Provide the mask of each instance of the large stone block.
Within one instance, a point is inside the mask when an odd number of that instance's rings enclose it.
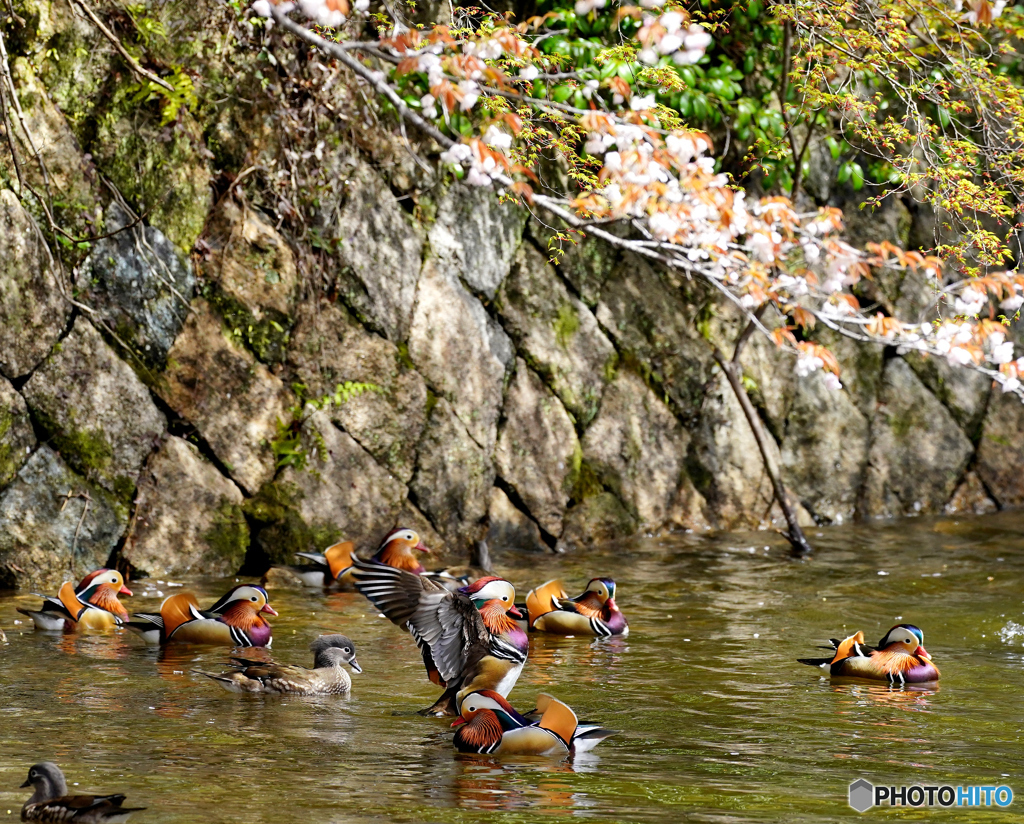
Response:
[[[879,394],[879,407],[871,423],[872,436],[863,502],[863,514],[870,517],[885,517],[939,511],[949,499],[961,478],[973,451],[972,445],[950,413],[920,381],[904,360],[894,358],[886,362]]]
[[[687,459],[687,469],[697,489],[706,499],[714,525],[726,529],[767,526],[772,524],[773,492],[758,447],[738,400],[724,377],[719,372],[710,384],[698,424],[693,433],[691,447]],[[769,447],[779,462],[778,448],[774,439],[769,438]]]
[[[299,286],[299,277],[293,252],[284,238],[262,215],[243,202],[227,197],[222,200],[209,221],[204,239],[204,253],[201,270],[204,280],[215,287],[207,290],[208,297],[220,312],[228,326],[235,329],[261,361],[270,363],[283,361]]]
[[[542,551],[546,549],[539,527],[529,516],[514,505],[503,490],[498,487],[492,487],[488,505],[488,529],[486,540],[492,551],[499,553],[507,549],[526,551]]]
[[[604,329],[614,340],[619,350],[638,361],[673,402],[680,414],[690,421],[695,419],[702,403],[712,361],[709,346],[701,339],[696,327],[697,306],[701,300],[700,295],[687,293],[688,284],[672,282],[667,273],[656,272],[646,261],[627,255],[617,276],[608,279],[603,286],[595,314]]]
[[[634,373],[622,369],[605,392],[600,412],[582,439],[583,460],[589,471],[596,473],[605,487],[612,490],[643,529],[679,528],[702,529],[708,526],[704,499],[694,487],[685,468],[690,437],[667,407]]]
[[[338,305],[320,299],[300,305],[288,355],[289,364],[297,380],[305,385],[308,397],[316,399],[335,393],[338,387],[348,382],[375,385],[379,391],[366,391],[328,409],[329,415],[380,462],[405,483],[411,478],[415,464],[416,447],[426,422],[427,388],[421,376],[405,364],[398,348],[385,338],[368,332]]]
[[[1016,395],[994,392],[990,401],[977,451],[977,473],[1001,507],[1016,507],[1024,505],[1024,441],[1024,404]]]
[[[97,242],[82,267],[85,300],[97,313],[98,320],[131,347],[148,367],[162,369],[167,355],[186,319],[195,285],[195,277],[190,265],[181,260],[176,249],[157,228],[137,224]],[[107,208],[106,232],[124,229],[132,220],[115,202]]]
[[[489,493],[495,477],[495,471],[489,455],[473,438],[451,405],[445,399],[439,399],[432,409],[420,444],[416,472],[409,487],[418,506],[431,521],[448,544],[451,551],[461,552],[481,537],[482,523],[487,513]]]
[[[638,527],[636,520],[613,493],[604,491],[575,505],[566,513],[563,532],[557,545],[560,551],[589,547],[594,545],[623,539],[636,534]]]
[[[793,399],[786,420],[781,449],[781,469],[784,481],[792,494],[821,522],[842,523],[854,516],[868,458],[870,432],[868,420],[853,403],[845,390],[834,391],[825,386],[821,372],[795,381]]]
[[[136,498],[134,529],[122,551],[122,557],[147,575],[161,577],[187,575],[224,576],[236,573],[243,565],[249,543],[249,531],[242,510],[243,496],[237,486],[203,458],[195,446],[178,437],[170,436],[150,459],[140,478]]]
[[[128,520],[127,508],[103,489],[93,485],[72,471],[48,445],[42,445],[32,455],[19,472],[16,478],[0,495],[0,588],[29,588],[39,590],[54,590],[65,580],[77,580],[92,570],[105,565],[125,528]]]
[[[516,361],[516,373],[510,385],[504,409],[504,420],[495,451],[495,460],[500,476],[514,488],[532,516],[546,532],[557,537],[562,532],[562,519],[571,497],[572,477],[580,447],[572,422],[561,403],[529,368],[521,358]]]
[[[512,266],[510,275],[501,287],[496,304],[504,326],[516,343],[518,352],[541,374],[580,424],[586,426],[596,414],[604,388],[616,362],[615,350],[588,308],[568,292],[553,268],[531,243],[520,246]]]
[[[65,231],[78,235],[88,235],[89,220],[95,214],[96,202],[92,183],[96,182],[95,169],[85,156],[64,114],[55,102],[44,67],[38,70],[27,57],[16,57],[12,62],[11,67],[27,127],[33,138],[30,144],[21,128],[15,128],[12,134],[21,157],[21,174],[37,192],[47,192],[57,221]],[[46,168],[45,178],[35,157],[36,151]],[[10,153],[4,151],[0,165],[6,165]],[[9,180],[17,177],[12,168]]]
[[[0,490],[13,479],[37,443],[26,403],[23,398],[6,379],[0,376]]]
[[[44,240],[13,192],[8,189],[0,189],[0,372],[9,379],[19,378],[31,372],[48,354],[64,330],[71,311],[71,304],[62,297]]]
[[[341,268],[338,278],[338,288],[347,303],[396,343],[404,340],[408,334],[422,261],[423,240],[420,229],[401,207],[385,182],[368,164],[359,159],[344,180],[345,196],[343,204],[337,207],[337,216],[327,215],[327,232],[339,241],[338,257]]]
[[[129,366],[119,358],[84,317],[79,317],[69,335],[23,387],[23,395],[55,447],[74,469],[126,501],[130,498],[142,464],[154,449],[166,427],[166,419],[154,404],[149,392]]]
[[[441,260],[444,266],[455,270],[466,285],[475,292],[492,300],[500,284],[509,273],[511,261],[521,243],[526,216],[525,210],[510,203],[501,203],[492,189],[465,185],[456,183],[448,189],[438,206],[436,219],[428,235],[431,253]]]
[[[276,482],[293,494],[297,511],[314,536],[322,540],[352,540],[360,551],[375,549],[383,535],[395,525],[406,499],[406,487],[378,463],[348,434],[340,430],[322,410],[308,417],[303,427],[302,444],[308,458],[305,467],[287,467]]]
[[[292,314],[298,286],[298,275],[294,256],[287,242],[267,219],[244,202],[229,197],[222,200],[211,217],[204,240],[208,253],[203,269],[204,276],[217,283],[224,293],[240,303],[255,314],[262,309],[271,309],[285,316]]]
[[[234,342],[219,317],[205,300],[195,300],[189,319],[168,355],[168,364],[157,387],[159,394],[177,414],[196,425],[200,433],[237,483],[251,494],[274,476],[276,459],[270,445],[277,434],[278,421],[289,422],[292,397],[279,378],[274,375],[247,350]]]
[[[980,435],[992,383],[991,378],[974,370],[952,365],[945,359],[911,352],[903,357],[920,380],[949,411],[968,437],[975,443]]]
[[[212,155],[204,144],[201,124],[183,107],[172,129],[162,125],[156,107],[137,107],[130,116],[113,116],[106,110],[95,118],[96,132],[88,145],[96,164],[114,184],[138,213],[148,213],[147,221],[162,231],[172,243],[184,252],[190,251],[200,236],[213,203],[213,177],[210,160]]]
[[[992,500],[976,472],[968,470],[964,479],[957,488],[943,509],[946,514],[988,514],[998,509],[996,502]]]
[[[425,265],[420,279],[415,312],[409,338],[409,353],[412,360],[434,390],[447,399],[473,438],[488,452],[494,447],[506,372],[514,357],[512,345],[507,335],[487,313],[482,304],[449,274],[442,270],[437,261],[430,259]]]
[[[552,228],[531,219],[527,224],[527,231],[540,248],[547,249],[557,257],[558,269],[567,280],[576,294],[591,308],[597,305],[604,285],[608,280],[616,277],[629,268],[624,262],[622,252],[605,241],[589,234],[579,237],[567,226],[556,221]],[[630,228],[612,224],[603,228],[612,233],[626,234]]]

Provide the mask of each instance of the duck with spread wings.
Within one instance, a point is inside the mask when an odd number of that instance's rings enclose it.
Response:
[[[511,583],[499,577],[486,577],[453,592],[422,576],[353,556],[353,578],[356,586],[393,624],[410,630],[421,651],[428,676],[433,683],[446,689],[436,703],[420,713],[425,715],[454,716],[461,698],[476,690],[491,690],[505,697],[512,689],[526,661],[529,643],[527,635],[510,616],[522,617],[514,605],[515,589]]]

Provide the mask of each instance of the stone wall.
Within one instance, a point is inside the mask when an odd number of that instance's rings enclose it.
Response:
[[[490,193],[435,179],[424,187],[399,141],[367,140],[356,125],[329,140],[275,136],[274,84],[231,90],[230,102],[159,125],[159,110],[117,112],[101,92],[120,59],[88,24],[45,2],[16,3],[31,25],[15,45],[22,102],[53,168],[52,185],[81,208],[63,215],[71,229],[88,222],[115,234],[75,256],[47,246],[31,197],[22,198],[0,152],[0,587],[50,586],[103,562],[158,576],[255,570],[346,537],[366,551],[397,522],[418,528],[428,544],[454,560],[484,537],[493,552],[581,547],[638,533],[769,527],[778,516],[751,432],[711,357],[711,344],[732,345],[737,319],[695,285],[593,241],[565,245],[556,265],[549,258],[550,230]],[[980,512],[1024,503],[1019,471],[1024,407],[944,364],[832,341],[843,366],[844,390],[831,393],[814,377],[800,381],[768,342],[755,338],[742,357],[745,379],[804,519],[824,524],[947,510]],[[165,4],[234,46],[212,51],[189,39],[195,70],[211,78],[251,76],[257,52],[245,29],[217,3]],[[325,174],[304,223],[284,219],[292,205],[233,183],[244,168],[303,161],[301,138]],[[916,284],[877,281],[875,298],[906,313],[925,311],[927,297]],[[909,231],[899,204],[887,204],[876,223],[900,238]],[[359,113],[348,90],[339,82],[335,111]],[[54,42],[73,49],[55,69],[45,54]],[[136,224],[128,207],[148,214]]]

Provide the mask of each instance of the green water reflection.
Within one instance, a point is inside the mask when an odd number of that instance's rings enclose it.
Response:
[[[33,761],[54,759],[81,791],[126,791],[130,803],[149,806],[138,822],[338,822],[361,821],[513,822],[572,817],[603,821],[824,821],[858,817],[846,804],[846,786],[856,776],[889,783],[1009,784],[1020,796],[1008,810],[880,811],[889,818],[1010,821],[1024,800],[1023,711],[1019,699],[1024,656],[1024,515],[1007,513],[985,519],[919,519],[890,524],[821,530],[814,559],[791,561],[778,539],[762,534],[641,540],[599,554],[549,557],[499,556],[500,567],[522,590],[557,574],[580,586],[592,575],[613,575],[632,630],[628,638],[597,641],[532,635],[530,658],[511,700],[529,709],[537,691],[549,691],[569,702],[583,719],[622,731],[574,763],[457,756],[447,723],[413,714],[437,696],[425,678],[412,640],[377,615],[360,595],[275,589],[275,658],[308,664],[307,643],[318,632],[343,631],[356,641],[364,674],[355,676],[352,697],[307,699],[232,695],[190,673],[194,668],[215,669],[226,660],[227,650],[181,647],[160,654],[127,633],[65,638],[14,624],[17,606],[37,603],[30,595],[0,594],[0,622],[10,642],[0,648],[0,819],[16,820],[26,794],[17,788]],[[862,684],[832,685],[814,670],[794,663],[828,638],[861,629],[874,641],[899,620],[917,624],[944,676],[939,689],[909,691]],[[154,608],[169,588],[154,581],[135,581],[131,609]],[[234,580],[196,583],[201,602],[219,596]]]

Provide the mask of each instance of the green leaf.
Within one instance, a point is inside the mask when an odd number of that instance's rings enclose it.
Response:
[[[562,85],[556,86],[552,92],[551,96],[554,101],[560,103],[564,103],[575,91],[574,87],[562,83]]]
[[[851,174],[850,176],[851,184],[855,190],[859,190],[863,187],[864,181],[864,173],[862,168],[859,164],[853,163],[851,166]]]

